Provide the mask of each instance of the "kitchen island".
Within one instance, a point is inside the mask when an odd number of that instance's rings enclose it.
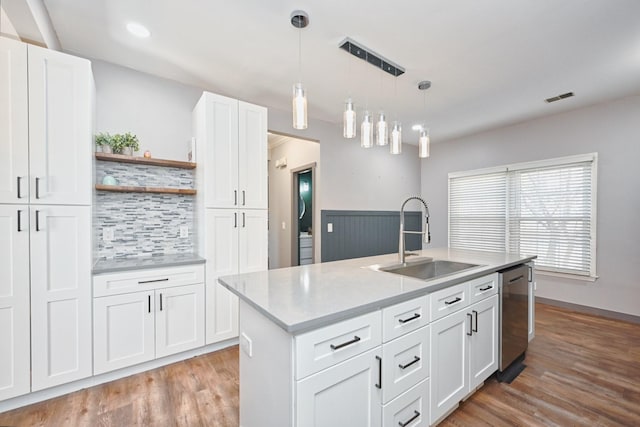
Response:
[[[418,263],[426,258],[478,265],[427,281],[379,270],[397,263],[397,254],[392,254],[223,277],[218,281],[240,298],[240,420],[243,427],[263,425],[285,426],[356,425],[431,425],[438,422],[455,408],[460,400],[482,385],[483,380],[497,370],[498,350],[498,271],[529,262],[534,258],[510,254],[444,249],[418,251],[417,256],[408,258],[408,263]]]

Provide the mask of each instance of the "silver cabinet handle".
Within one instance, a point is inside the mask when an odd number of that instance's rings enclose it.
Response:
[[[473,332],[473,328],[472,324],[473,320],[473,316],[471,313],[467,313],[467,315],[469,318],[469,332],[465,333],[469,336],[472,336]]]
[[[399,323],[401,323],[403,324],[419,318],[422,316],[418,313],[414,313],[414,315],[406,319],[398,319]]]
[[[151,313],[151,295],[148,295],[148,313]]]
[[[382,389],[382,359],[381,357],[376,355],[377,356],[375,356],[378,362],[378,378],[379,376],[378,382],[379,383],[375,384],[375,387],[379,389]]]
[[[237,197],[237,190],[234,190],[234,206],[237,206],[238,203],[236,202],[238,202]]]
[[[160,306],[159,308],[161,312],[163,309],[163,296],[161,292],[160,294]]]
[[[243,211],[242,216],[242,227],[245,228],[246,226],[246,221],[245,214]]]
[[[245,206],[246,204],[246,197],[245,190],[242,190],[242,205]]]
[[[343,343],[337,345],[331,344],[330,347],[332,350],[336,350],[355,343],[360,341],[362,339],[354,334],[354,338],[353,339]]]
[[[476,310],[472,310],[472,312],[475,318],[475,328],[472,328],[472,332],[478,332],[478,312]]]
[[[399,368],[403,369],[403,370],[411,366],[421,360],[421,358],[417,356],[414,356],[414,358],[412,361],[405,364],[398,364]]]
[[[152,283],[156,282],[169,281],[169,278],[164,278],[160,279],[157,279],[141,281],[138,281],[138,284],[143,284]]]
[[[237,213],[234,212],[234,228],[237,228]]]
[[[400,427],[405,427],[409,425],[421,415],[419,411],[414,410],[414,414],[410,419],[403,423],[404,422],[400,422],[398,423]]]
[[[454,304],[462,300],[460,297],[456,297],[456,298],[450,301],[444,301],[445,305],[449,305]]]
[[[39,232],[40,230],[41,232],[39,225],[39,215],[40,211],[38,210],[36,210],[35,213],[35,230]]]

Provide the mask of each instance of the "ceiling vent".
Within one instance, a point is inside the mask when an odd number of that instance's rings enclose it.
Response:
[[[551,103],[554,102],[574,96],[574,93],[572,92],[568,92],[554,97],[548,98],[545,100],[547,103]]]

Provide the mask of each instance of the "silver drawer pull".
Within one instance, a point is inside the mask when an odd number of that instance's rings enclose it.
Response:
[[[414,410],[414,414],[412,418],[411,418],[405,422],[400,422],[398,423],[400,427],[405,427],[412,423],[415,420],[421,415],[420,412]]]
[[[399,322],[403,324],[419,318],[422,316],[416,312],[414,315],[406,319],[398,319]]]
[[[456,298],[450,301],[444,301],[445,305],[450,305],[458,302],[462,300],[461,299],[460,297],[456,297]]]
[[[143,281],[138,281],[138,284],[142,284],[158,282],[168,281],[170,279],[168,278],[162,278],[164,279],[159,279]]]
[[[400,369],[405,369],[411,366],[421,360],[420,357],[416,356],[414,356],[414,360],[404,365],[400,364],[398,365]]]
[[[355,337],[351,340],[337,345],[331,344],[330,347],[332,350],[336,350],[355,343],[360,341],[362,339],[361,338],[357,336],[353,336]]]

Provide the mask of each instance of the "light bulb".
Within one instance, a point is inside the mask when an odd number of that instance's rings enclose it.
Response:
[[[361,147],[366,148],[371,148],[373,145],[373,125],[371,115],[369,111],[365,111],[361,127]]]

